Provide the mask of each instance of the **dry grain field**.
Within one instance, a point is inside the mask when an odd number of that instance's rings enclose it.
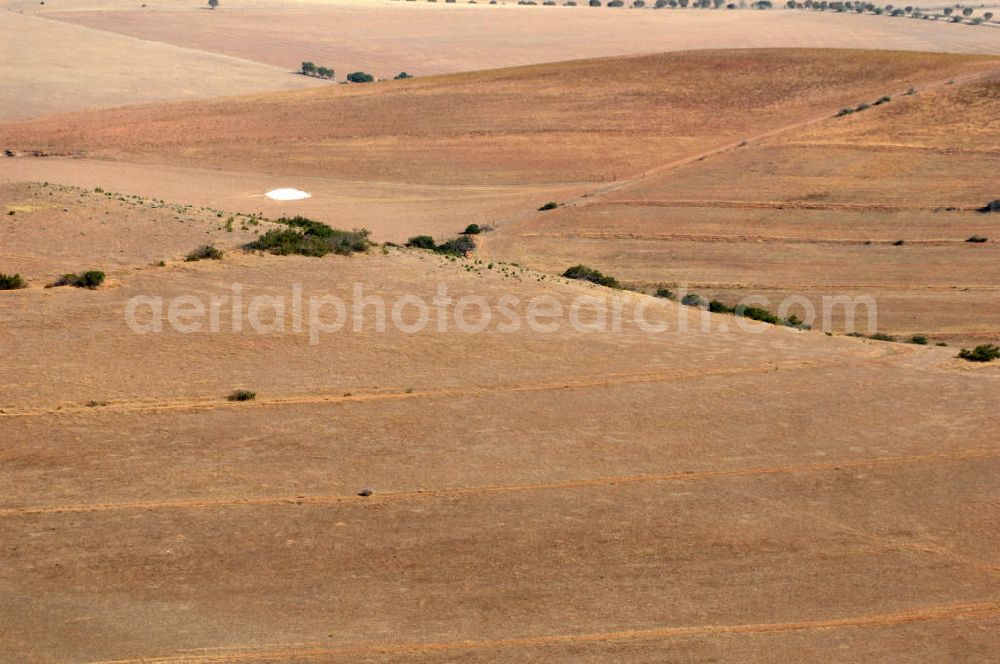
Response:
[[[217,8],[179,0],[0,1],[0,618],[0,662],[995,662],[1000,640],[1000,361],[990,361],[1000,328],[1000,177],[1000,27],[983,7],[903,12],[734,4],[732,9],[567,6],[390,0],[220,0]],[[332,80],[297,72],[305,60],[336,70]],[[287,187],[311,197],[277,201],[264,194]],[[372,83],[344,83],[355,70],[374,74]]]

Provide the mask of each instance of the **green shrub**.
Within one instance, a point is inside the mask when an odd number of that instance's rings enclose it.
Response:
[[[569,268],[563,273],[563,277],[571,279],[588,281],[595,284],[611,288],[620,289],[621,285],[615,278],[604,274],[597,270],[584,265],[577,265]]]
[[[666,299],[674,299],[674,293],[665,287],[658,287],[654,294],[654,297]]]
[[[359,72],[353,72],[348,74],[346,78],[349,82],[356,83],[365,83],[372,82],[375,80],[373,75],[363,72],[357,71]]]
[[[223,256],[223,252],[219,250],[212,245],[205,245],[188,254],[185,259],[186,262],[191,262],[209,259],[214,260],[220,260]]]
[[[855,110],[851,108],[842,108],[836,115],[835,117],[840,117],[845,116],[851,114],[855,112]]]
[[[891,97],[887,96],[882,96],[884,97],[881,97],[873,103],[873,105],[877,106],[891,101]]]
[[[987,237],[977,235],[973,235],[966,240],[966,242],[971,243],[984,243],[988,241]]]
[[[435,240],[430,236],[422,235],[412,237],[407,241],[406,246],[409,247],[422,249],[435,250],[437,246]]]
[[[928,340],[925,335],[913,335],[910,339],[910,343],[918,345],[928,345]]]
[[[412,78],[412,75],[411,75],[404,71],[405,72],[401,72],[394,77],[396,80],[400,80]]]
[[[798,315],[793,314],[788,317],[782,321],[782,324],[788,327],[794,328],[802,330],[807,330],[811,329],[811,326],[806,324],[805,322],[798,318]]]
[[[709,311],[715,313],[733,313],[734,309],[726,305],[722,302],[718,300],[710,300],[708,307]]]
[[[546,211],[558,208],[559,203],[552,201],[546,203],[537,210],[540,211]]]
[[[897,240],[892,243],[892,246],[903,246],[905,243],[905,241],[900,239],[901,240]]]
[[[463,233],[463,234],[468,235],[477,235],[483,233],[483,228],[474,223],[467,226]]]
[[[7,275],[0,272],[0,290],[15,290],[25,288],[26,284],[19,274]]]
[[[52,287],[71,286],[80,288],[95,289],[99,287],[105,280],[105,274],[101,271],[88,271],[81,274],[70,273],[64,275],[51,285]]]
[[[264,251],[278,255],[300,255],[320,257],[332,252],[341,255],[349,255],[353,253],[366,251],[371,244],[368,239],[369,231],[362,229],[347,231],[332,228],[320,222],[298,216],[290,219],[283,218],[276,221],[290,227],[286,229],[272,229],[256,240],[246,245],[245,249]]]
[[[449,240],[437,246],[434,250],[439,253],[463,257],[469,253],[475,250],[476,246],[474,240],[467,236],[459,236],[459,237]]]
[[[976,346],[973,350],[961,349],[958,355],[959,358],[974,362],[988,362],[1000,358],[1000,348],[992,344]]]
[[[705,300],[698,295],[699,294],[691,293],[683,296],[681,300],[681,304],[688,306],[695,306],[697,307],[706,306]]]
[[[226,398],[230,401],[239,402],[254,400],[256,397],[256,392],[243,389],[236,389]]]
[[[781,319],[767,310],[759,307],[741,305],[737,305],[734,310],[735,315],[766,323],[777,325],[781,324]]]
[[[897,340],[894,336],[883,333],[878,333],[869,335],[869,339],[886,342],[893,342]]]

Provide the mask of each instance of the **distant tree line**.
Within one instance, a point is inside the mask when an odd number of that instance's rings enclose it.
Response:
[[[327,79],[335,79],[335,73],[333,69],[322,66],[317,66],[314,62],[306,61],[301,64],[299,72],[304,75]],[[353,83],[370,83],[376,80],[374,76],[368,73],[361,71],[348,73],[345,81]],[[411,74],[404,71],[396,75],[394,79],[399,80],[413,78]]]

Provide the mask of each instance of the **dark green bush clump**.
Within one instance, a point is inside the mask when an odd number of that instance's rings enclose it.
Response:
[[[654,297],[666,299],[674,299],[674,293],[665,287],[658,287],[654,294]]]
[[[959,358],[974,362],[989,362],[1000,358],[1000,348],[992,344],[976,346],[973,350],[961,349],[958,355]]]
[[[928,345],[928,340],[925,335],[915,335],[911,337],[910,342],[917,345]]]
[[[467,236],[459,236],[459,237],[449,240],[437,246],[434,250],[439,253],[453,255],[463,257],[469,253],[474,251],[476,247],[474,240]]]
[[[577,265],[567,269],[562,276],[571,279],[588,281],[595,284],[611,288],[620,289],[621,285],[615,278],[604,274],[597,270],[584,265]]]
[[[277,221],[290,227],[286,229],[272,229],[256,240],[246,245],[246,249],[264,251],[278,255],[300,255],[320,257],[332,252],[341,255],[349,255],[356,252],[365,252],[370,245],[368,238],[369,231],[362,229],[347,231],[331,228],[325,224],[302,217],[295,217],[290,219],[282,218]]]
[[[966,240],[966,242],[971,243],[984,243],[988,241],[987,237],[977,235],[973,235]]]
[[[405,246],[409,247],[432,250],[436,249],[436,242],[431,236],[423,235],[411,237],[407,242]]]
[[[221,260],[223,253],[212,245],[205,245],[188,254],[185,259],[186,262],[190,262],[209,259],[214,260]]]
[[[729,307],[722,302],[717,300],[710,300],[708,307],[709,311],[715,313],[733,313],[734,309]]]
[[[375,80],[373,75],[363,72],[353,72],[348,74],[346,78],[349,82],[356,83],[365,83],[372,82]]]
[[[868,336],[869,339],[880,341],[888,342],[892,342],[897,341],[895,337],[887,334],[881,333],[876,333]]]
[[[698,295],[699,294],[691,293],[683,296],[681,300],[681,304],[688,306],[705,306],[706,304],[705,300]]]
[[[458,237],[447,241],[441,244],[437,244],[432,237],[425,235],[411,237],[406,244],[407,247],[431,250],[438,253],[463,257],[470,252],[474,251],[476,247],[475,241],[467,235],[462,235]]]
[[[552,201],[546,203],[537,210],[540,211],[546,211],[558,208],[559,203]]]
[[[64,275],[51,285],[52,287],[71,286],[80,288],[95,289],[99,287],[105,280],[105,274],[101,271],[88,271],[81,274],[76,274],[72,273]]]
[[[740,316],[754,320],[768,323],[776,325],[780,325],[782,322],[780,318],[763,308],[750,306],[738,305],[733,310],[736,316]]]
[[[236,389],[226,398],[230,401],[239,402],[254,400],[256,397],[256,392],[243,389]]]
[[[463,233],[463,234],[468,235],[475,235],[483,233],[483,228],[474,223],[467,226]]]
[[[15,290],[25,288],[26,284],[19,274],[7,275],[0,272],[0,290]]]
[[[1000,199],[996,199],[987,203],[984,207],[980,208],[980,212],[987,213],[996,212],[1000,212]]]

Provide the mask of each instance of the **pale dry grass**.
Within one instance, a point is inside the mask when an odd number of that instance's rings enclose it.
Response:
[[[51,113],[173,100],[245,94],[267,90],[300,89],[317,84],[314,80],[293,76],[283,69],[217,54],[200,52],[172,45],[98,31],[84,27],[0,10],[0,30],[4,35],[0,52],[0,120],[18,119]]]

